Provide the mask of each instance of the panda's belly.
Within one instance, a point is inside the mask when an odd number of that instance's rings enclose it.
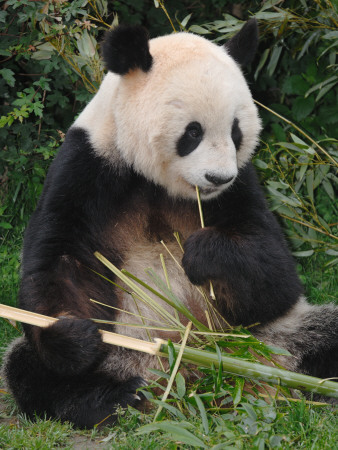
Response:
[[[166,297],[166,293],[161,292],[158,286],[146,272],[150,267],[167,286],[166,276],[164,272],[166,269],[171,291],[201,323],[206,323],[206,305],[200,289],[190,283],[183,270],[181,263],[183,253],[178,243],[172,241],[163,245],[159,242],[149,242],[145,238],[143,242],[134,243],[127,255],[122,267]],[[188,321],[182,314],[178,317],[173,307],[144,287],[139,286],[149,299],[144,301],[137,296],[129,294],[121,290],[116,291],[119,301],[119,309],[124,311],[118,311],[115,317],[116,325],[114,330],[119,333],[147,340],[157,337],[176,340],[180,338],[180,334],[173,331],[173,327],[179,327],[177,321],[186,326]],[[137,326],[127,326],[122,324],[139,325]],[[165,269],[161,260],[162,253]]]

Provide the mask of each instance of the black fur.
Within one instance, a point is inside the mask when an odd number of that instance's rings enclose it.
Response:
[[[204,132],[199,122],[192,122],[187,125],[183,134],[178,141],[176,145],[177,152],[179,156],[183,157],[188,155],[196,149],[202,141]]]
[[[234,143],[236,150],[238,151],[240,147],[242,141],[243,135],[241,130],[239,126],[239,120],[236,118],[235,118],[232,126],[231,137]]]
[[[256,19],[251,19],[245,23],[241,29],[235,36],[225,43],[225,47],[228,52],[232,58],[242,66],[250,64],[254,57],[258,46],[258,28]]]
[[[148,42],[149,38],[147,30],[145,28],[138,26],[129,26],[121,25],[106,33],[105,39],[102,45],[102,53],[107,69],[117,74],[124,75],[130,71],[136,69],[140,69],[145,72],[147,72],[151,69],[152,63],[152,57],[149,51],[149,46]]]

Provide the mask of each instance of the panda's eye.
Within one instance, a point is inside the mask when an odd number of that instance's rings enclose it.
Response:
[[[198,122],[191,122],[186,126],[184,134],[181,136],[176,145],[178,155],[182,157],[188,155],[198,147],[203,138],[203,130],[201,124]]]
[[[236,117],[233,122],[231,134],[231,137],[234,143],[236,150],[238,151],[241,144],[243,135],[239,126],[239,121]]]
[[[187,126],[187,132],[191,138],[196,139],[200,137],[202,133],[202,131],[201,127],[199,123],[194,123]]]

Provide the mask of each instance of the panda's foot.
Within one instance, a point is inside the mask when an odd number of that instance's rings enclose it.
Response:
[[[129,406],[136,408],[140,408],[145,402],[145,398],[142,393],[136,390],[147,385],[145,381],[142,377],[135,377],[120,383],[115,382],[104,375],[97,374],[97,376],[85,381],[79,390],[74,392],[71,401],[67,400],[62,404],[60,404],[55,416],[63,421],[69,421],[73,423],[75,427],[82,428],[91,428],[95,426],[104,426],[113,424],[117,420],[119,408],[125,408]]]
[[[36,416],[59,419],[73,423],[75,427],[84,428],[91,428],[98,424],[106,425],[111,424],[116,420],[118,408],[130,406],[135,407],[141,407],[146,398],[137,389],[146,386],[145,380],[140,377],[134,377],[122,382],[116,380],[113,374],[96,371],[90,371],[80,376],[63,376],[48,369],[41,361],[36,352],[30,345],[25,338],[18,338],[10,347],[5,355],[2,374],[8,389],[13,395],[22,412],[32,419]]]

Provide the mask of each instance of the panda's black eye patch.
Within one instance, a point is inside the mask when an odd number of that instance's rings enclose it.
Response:
[[[238,152],[241,143],[242,141],[243,135],[239,126],[239,121],[236,117],[233,122],[231,134],[231,137],[234,143],[236,149]]]
[[[198,122],[190,122],[186,127],[184,134],[181,136],[176,145],[178,155],[182,157],[188,155],[198,147],[203,138],[203,130],[201,124]]]

